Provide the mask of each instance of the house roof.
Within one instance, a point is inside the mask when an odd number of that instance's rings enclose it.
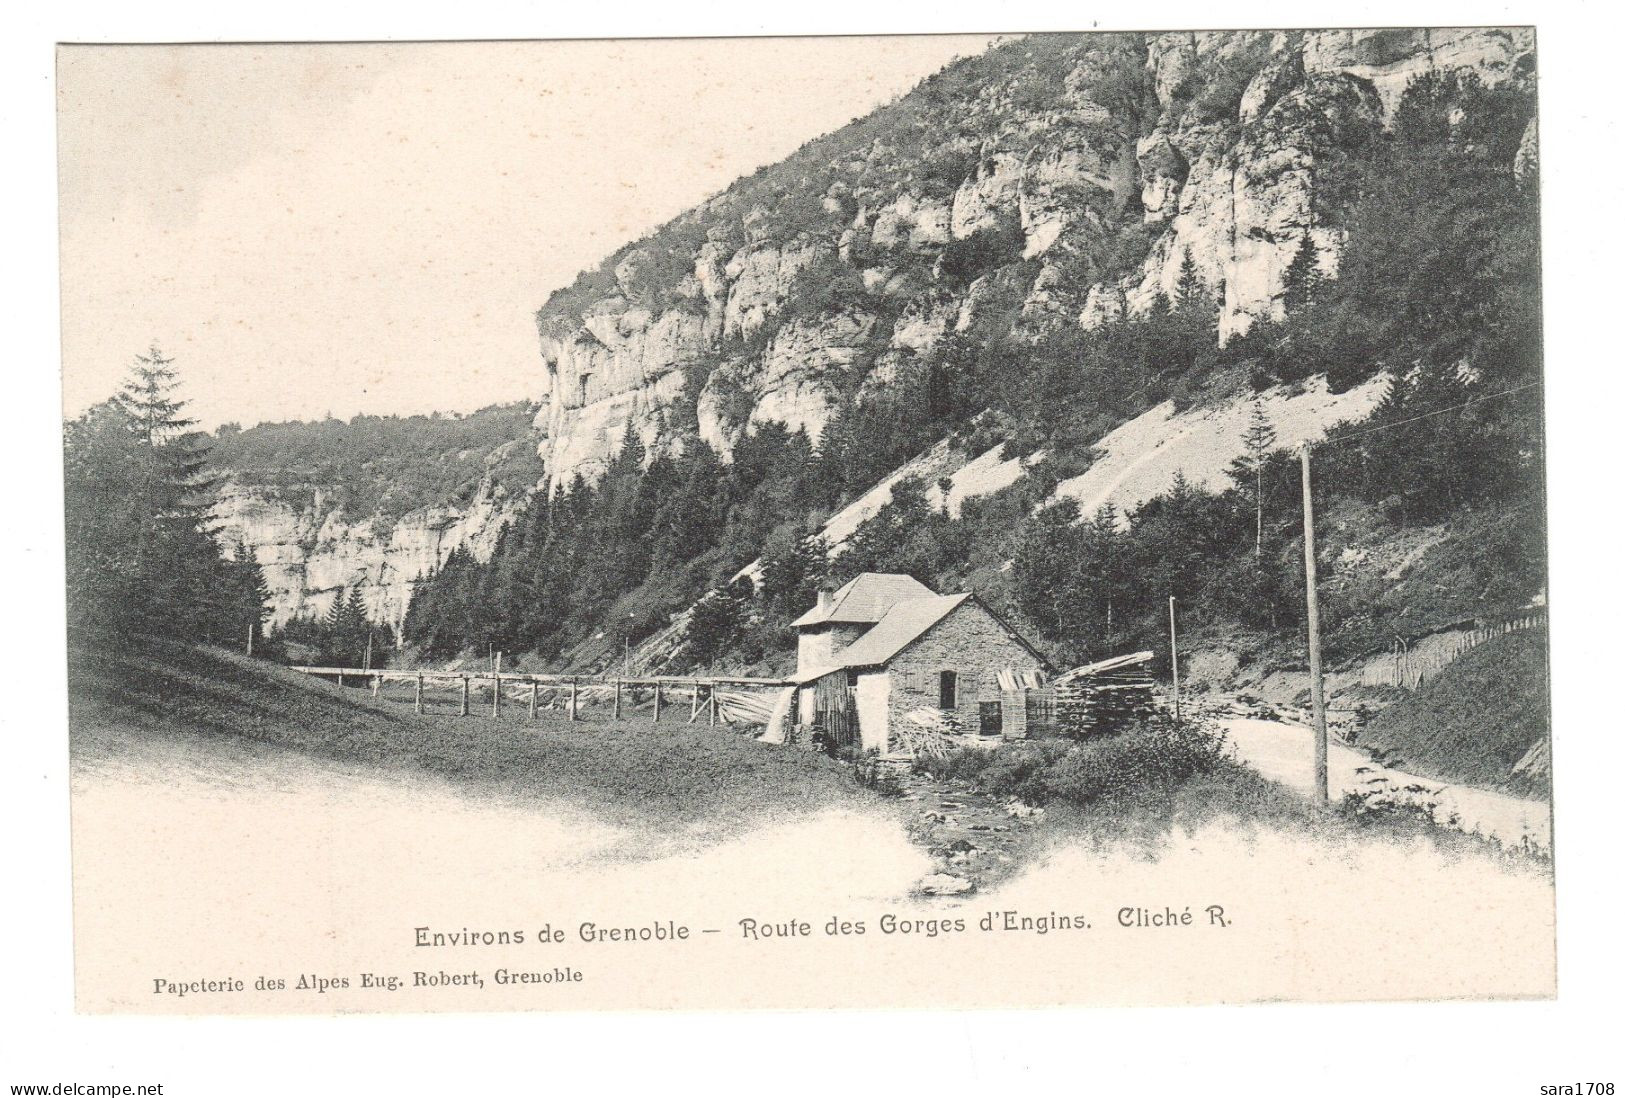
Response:
[[[883,665],[923,635],[955,609],[974,596],[968,593],[944,596],[932,594],[895,603],[876,624],[849,646],[837,654],[834,663],[800,672],[795,677],[795,681],[805,683],[839,670]]]
[[[972,596],[968,593],[954,595],[934,595],[897,602],[874,627],[838,654],[839,663],[848,668],[884,665]]]
[[[792,624],[796,629],[831,623],[871,624],[880,622],[894,606],[904,601],[938,596],[922,583],[907,574],[861,573],[835,592],[828,608],[816,606],[795,620]]]

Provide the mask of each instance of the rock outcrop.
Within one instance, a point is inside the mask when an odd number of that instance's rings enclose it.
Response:
[[[953,277],[954,248],[1014,246],[976,262],[1025,272],[1020,314],[1027,325],[1095,324],[1172,292],[1187,254],[1221,305],[1220,336],[1230,338],[1280,310],[1284,271],[1305,233],[1312,236],[1331,274],[1343,241],[1334,211],[1317,207],[1317,168],[1340,149],[1355,147],[1386,125],[1410,81],[1433,70],[1470,69],[1486,84],[1533,78],[1533,33],[1526,29],[1475,28],[1047,36],[1008,43],[976,60],[982,80],[949,94],[933,83],[722,194],[606,264],[606,292],[583,306],[574,290],[538,312],[546,403],[535,425],[552,484],[596,474],[630,428],[653,454],[683,435],[697,435],[726,455],[741,432],[772,418],[817,435],[841,400],[885,386],[905,357],[929,352],[951,315],[963,330],[994,281]]]
[[[225,546],[245,545],[259,565],[273,596],[272,629],[297,617],[320,618],[351,589],[359,590],[372,620],[399,630],[416,584],[441,564],[461,544],[481,559],[489,559],[502,526],[517,502],[487,485],[467,504],[435,506],[412,512],[393,523],[347,520],[322,488],[312,488],[301,501],[286,490],[246,485],[225,481],[213,514],[217,539]]]
[[[1222,339],[1280,312],[1284,272],[1306,233],[1316,242],[1324,272],[1334,274],[1345,231],[1320,179],[1327,164],[1388,126],[1409,82],[1432,71],[1471,69],[1485,84],[1533,80],[1533,31],[1479,28],[1033,36],[955,64],[900,100],[760,171],[617,254],[548,301],[536,314],[541,360],[533,395],[542,402],[523,445],[537,447],[547,490],[600,473],[630,431],[652,456],[702,440],[727,458],[743,434],[774,420],[818,438],[837,409],[916,380],[941,342],[1003,323],[1018,342],[1064,325],[1094,326],[1172,293],[1187,255],[1219,303]],[[276,591],[278,621],[322,611],[335,593],[358,585],[379,619],[399,623],[414,583],[460,543],[487,554],[516,500],[491,491],[413,512],[396,522],[340,520],[313,485],[301,503],[288,491],[234,486],[222,506],[223,538],[250,545]],[[1518,153],[1519,177],[1532,176],[1539,152],[1533,122]]]

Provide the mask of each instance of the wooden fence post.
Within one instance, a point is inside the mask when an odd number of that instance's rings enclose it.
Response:
[[[421,715],[424,711],[423,696],[424,676],[420,673],[416,676],[415,695],[415,712]]]
[[[493,681],[492,706],[492,716],[495,717],[499,715],[501,698],[501,678],[500,674],[493,674]]]
[[[538,703],[539,683],[534,679],[532,679],[529,701],[529,716],[531,720],[536,720],[538,713]]]
[[[576,678],[572,677],[570,688],[569,709],[569,719],[573,722],[578,720],[578,683]]]
[[[614,706],[614,719],[618,721],[621,717],[622,707],[622,679],[616,678],[615,683]]]
[[[655,685],[653,713],[653,721],[658,723],[660,716],[662,698],[661,693],[661,684],[657,679]]]
[[[373,698],[377,699],[380,695],[382,675],[375,674],[372,678],[371,691]]]
[[[691,701],[691,707],[689,723],[693,723],[697,717],[699,711],[700,703],[699,699],[700,693],[700,688],[698,680],[694,680],[692,684]]]
[[[469,711],[469,695],[470,685],[469,676],[465,674],[461,676],[461,685],[460,716],[468,717]]]
[[[709,723],[711,727],[715,727],[718,719],[716,694],[714,684],[710,689],[708,697],[708,703],[710,710]]]
[[[344,674],[342,670],[338,671],[337,684],[341,689],[344,685]]]

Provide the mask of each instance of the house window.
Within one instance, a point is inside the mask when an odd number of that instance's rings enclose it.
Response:
[[[939,673],[939,681],[938,686],[939,698],[938,707],[942,709],[958,708],[958,692],[957,673],[952,670],[944,670]]]

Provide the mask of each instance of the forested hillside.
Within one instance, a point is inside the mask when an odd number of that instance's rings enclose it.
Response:
[[[544,470],[533,446],[512,444],[526,439],[534,408],[523,403],[488,407],[466,415],[356,416],[351,419],[262,423],[244,430],[236,424],[223,424],[212,436],[213,460],[241,486],[267,486],[294,493],[325,489],[343,517],[394,522],[412,510],[471,499],[485,477],[493,477],[514,492],[525,493],[532,489]],[[499,450],[504,451],[497,462],[487,461]]]

